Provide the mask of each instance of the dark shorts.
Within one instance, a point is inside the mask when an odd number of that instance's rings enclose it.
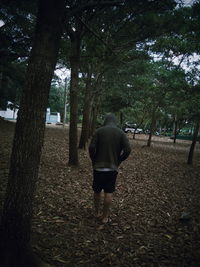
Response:
[[[118,172],[116,171],[98,171],[94,170],[93,173],[93,187],[92,185],[93,191],[96,193],[100,193],[103,189],[105,193],[112,193],[116,190],[115,189],[116,180]]]

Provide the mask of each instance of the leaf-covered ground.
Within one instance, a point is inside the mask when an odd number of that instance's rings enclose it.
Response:
[[[193,166],[186,165],[190,142],[178,140],[176,144],[166,137],[153,137],[153,142],[150,148],[146,147],[147,135],[136,135],[136,141],[129,136],[132,149],[130,157],[121,165],[118,177],[117,188],[114,198],[111,214],[111,221],[103,226],[93,215],[93,199],[91,187],[92,179],[92,170],[87,151],[79,151],[80,167],[76,169],[68,167],[68,129],[61,126],[48,126],[46,130],[45,139],[34,206],[34,211],[32,243],[35,251],[45,261],[54,266],[68,267],[138,267],[142,266],[151,267],[195,267],[200,266],[200,144],[196,146]],[[0,122],[0,196],[1,206],[8,172],[9,158],[14,128],[14,124],[9,122]]]

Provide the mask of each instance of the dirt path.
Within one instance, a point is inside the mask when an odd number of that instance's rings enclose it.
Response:
[[[168,138],[154,137],[152,147],[146,148],[146,135],[137,135],[135,141],[129,136],[132,147],[132,152],[128,160],[121,165],[118,177],[117,190],[115,194],[112,210],[112,221],[106,225],[101,225],[93,216],[91,183],[92,179],[92,170],[87,151],[80,151],[80,166],[77,170],[67,166],[68,158],[68,144],[67,129],[59,127],[47,127],[34,208],[35,213],[33,221],[33,245],[36,252],[46,261],[54,266],[71,267],[95,267],[99,266],[122,267],[138,267],[142,266],[151,267],[195,267],[200,266],[200,151],[198,143],[193,166],[188,166],[186,163],[190,142],[180,141],[175,145]],[[1,181],[0,190],[0,201],[2,202],[8,171],[8,166],[13,130],[13,124],[5,123],[0,125],[0,177]],[[179,220],[185,214],[187,215],[185,219]]]

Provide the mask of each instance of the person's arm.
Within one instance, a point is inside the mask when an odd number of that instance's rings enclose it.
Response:
[[[120,155],[120,160],[119,158],[120,162],[121,162],[127,159],[130,153],[131,153],[131,149],[129,141],[126,135],[123,133],[121,141],[122,143],[122,151]]]
[[[96,131],[92,138],[89,146],[89,154],[92,161],[94,160],[96,152],[96,146],[97,138],[97,134]]]

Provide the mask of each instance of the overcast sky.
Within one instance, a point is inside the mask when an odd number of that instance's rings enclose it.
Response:
[[[184,0],[182,1],[186,4],[184,5],[191,5],[194,4],[192,3],[196,1],[194,0]]]
[[[4,24],[4,23],[1,19],[0,21],[0,26],[1,28]]]

